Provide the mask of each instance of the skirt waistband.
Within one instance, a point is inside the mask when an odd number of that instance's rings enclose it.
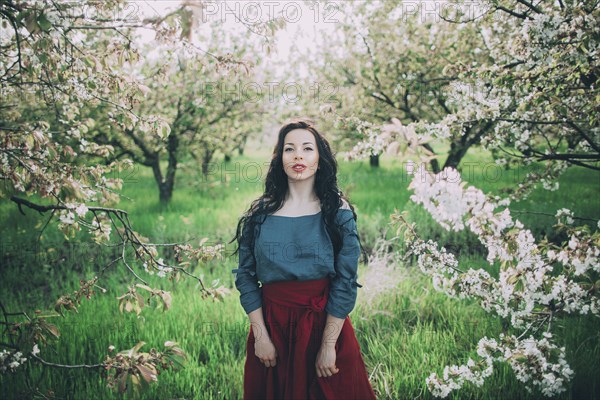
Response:
[[[284,281],[265,283],[262,286],[262,292],[263,300],[283,306],[299,308],[308,308],[318,312],[323,311],[327,303],[330,281],[329,277],[320,279],[299,281]]]

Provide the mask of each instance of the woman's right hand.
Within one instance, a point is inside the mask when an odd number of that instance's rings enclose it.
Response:
[[[277,352],[270,338],[266,337],[256,341],[255,344],[255,354],[263,364],[267,367],[272,367],[276,365]]]

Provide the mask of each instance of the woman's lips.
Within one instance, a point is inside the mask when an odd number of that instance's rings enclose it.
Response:
[[[306,169],[306,166],[301,166],[300,165],[292,167],[293,170],[297,172],[301,172]]]

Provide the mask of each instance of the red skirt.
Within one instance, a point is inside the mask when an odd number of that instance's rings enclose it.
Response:
[[[324,310],[329,292],[329,277],[317,280],[272,282],[262,285],[262,309],[266,327],[277,352],[276,366],[270,368],[263,365],[255,354],[254,337],[251,326],[248,334],[246,348],[246,358],[244,370],[244,400],[271,399],[291,399],[363,400],[376,398],[370,383],[357,339],[349,317],[344,320],[343,326],[335,346],[336,354],[336,366],[340,371],[329,377],[318,377],[316,370],[316,357],[320,347],[327,316]]]

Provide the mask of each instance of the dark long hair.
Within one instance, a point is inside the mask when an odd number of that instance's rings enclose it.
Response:
[[[319,133],[310,119],[306,118],[295,118],[283,124],[279,131],[277,142],[273,151],[269,169],[265,182],[265,191],[260,197],[254,200],[238,222],[235,236],[229,243],[237,240],[238,246],[232,256],[238,253],[240,243],[242,239],[242,231],[244,240],[248,239],[249,251],[253,252],[254,235],[256,230],[260,231],[260,227],[268,214],[272,214],[282,207],[288,190],[288,179],[284,170],[282,158],[284,142],[286,134],[295,129],[306,129],[314,135],[319,155],[319,167],[316,171],[315,184],[315,190],[321,204],[321,217],[325,223],[325,227],[331,239],[335,258],[343,246],[341,229],[335,222],[337,211],[343,205],[342,198],[348,203],[353,215],[353,219],[357,221],[357,216],[353,206],[338,187],[337,178],[337,163],[335,157],[326,138]],[[366,258],[366,254],[359,239],[360,253]]]

